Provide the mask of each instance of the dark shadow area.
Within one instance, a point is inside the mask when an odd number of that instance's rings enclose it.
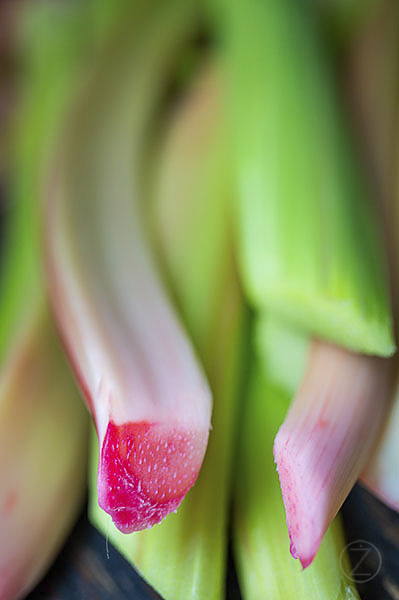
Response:
[[[162,600],[160,596],[149,587],[132,567],[110,543],[107,547],[105,538],[89,523],[86,514],[83,514],[58,558],[45,578],[30,595],[28,600],[125,600],[129,598],[136,600]],[[399,600],[399,515],[385,506],[360,486],[356,485],[342,508],[347,543],[352,545],[349,554],[352,564],[353,576],[356,580],[362,600]],[[226,591],[227,600],[243,600],[239,590],[232,554],[229,546]]]
[[[352,576],[355,580],[362,600],[398,600],[399,596],[399,514],[390,509],[359,485],[356,485],[346,500],[341,511],[344,521],[347,544],[351,544],[349,554],[352,566]]]
[[[162,600],[160,596],[148,586],[131,566],[117,551],[109,542],[108,547],[105,539],[89,522],[85,513],[80,519],[61,553],[46,577],[29,596],[29,600],[125,600],[129,599],[140,600]]]

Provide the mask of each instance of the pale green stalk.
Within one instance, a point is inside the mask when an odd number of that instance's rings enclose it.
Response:
[[[241,270],[247,292],[254,307],[286,320],[308,334],[327,339],[356,351],[389,356],[394,350],[386,277],[387,268],[381,246],[379,226],[348,133],[326,52],[305,2],[290,0],[271,0],[267,2],[233,0],[222,4],[220,27],[225,37],[226,62],[230,75],[231,127],[235,170],[239,192],[238,228],[240,235]]]
[[[166,521],[150,530],[126,536],[117,532],[96,505],[94,479],[91,488],[90,516],[93,522],[166,600],[223,600],[224,593],[227,540],[227,524],[237,392],[240,371],[243,323],[243,308],[235,276],[230,247],[228,202],[230,198],[224,162],[224,140],[219,122],[221,113],[220,74],[212,68],[200,77],[174,116],[161,150],[161,166],[157,176],[153,216],[163,258],[179,308],[199,354],[204,363],[214,397],[214,409],[208,450],[197,482],[187,495],[177,513],[169,515]],[[94,478],[96,461],[94,456],[92,472]]]
[[[381,0],[372,18],[368,20],[352,39],[346,51],[343,64],[345,91],[348,97],[350,112],[375,192],[376,202],[384,220],[385,243],[390,263],[390,276],[392,303],[394,310],[394,320],[398,329],[399,307],[399,252],[398,248],[399,210],[399,166],[398,162],[399,134],[399,74],[398,70],[399,38],[398,34],[399,6],[395,0]],[[387,417],[384,430],[373,453],[361,474],[361,481],[390,507],[399,510],[399,438],[398,434],[399,398],[396,390],[396,396],[391,410]]]
[[[41,293],[40,279],[42,275],[37,255],[41,252],[38,219],[42,191],[41,178],[48,160],[52,155],[53,143],[67,106],[75,92],[74,87],[80,70],[84,66],[87,54],[94,43],[94,33],[88,29],[88,24],[95,21],[93,7],[94,3],[89,0],[84,6],[71,2],[68,8],[49,2],[24,6],[21,48],[22,60],[27,73],[20,86],[19,113],[15,122],[14,143],[10,145],[10,172],[11,178],[8,219],[5,235],[5,243],[13,251],[5,251],[2,260],[2,276],[0,284],[0,293],[2,305],[2,317],[0,321],[0,359],[4,356],[10,338],[23,320],[23,312],[37,301]]]
[[[59,87],[43,86],[44,80],[55,72],[54,60],[64,55],[60,45],[54,45],[52,57],[47,59],[48,69],[36,71],[40,59],[38,44],[45,48],[48,40],[41,30],[36,32],[37,38],[29,44],[30,76],[22,93],[22,109],[13,155],[10,159],[12,177],[1,274],[0,310],[0,536],[2,547],[0,555],[0,599],[8,600],[25,597],[44,575],[62,545],[83,505],[86,483],[88,421],[87,414],[64,358],[52,324],[45,298],[38,217],[39,183],[43,162],[49,151],[49,143],[69,72],[58,78]]]
[[[278,387],[282,387],[293,397],[301,382],[305,371],[309,348],[309,339],[302,331],[293,329],[287,322],[272,318],[266,314],[262,313],[256,318],[255,337],[255,351],[264,369],[267,369],[269,382]]]
[[[394,321],[397,327],[399,308],[399,260],[398,239],[399,235],[398,166],[399,132],[399,76],[398,67],[399,45],[398,27],[399,17],[399,4],[394,0],[380,0],[372,18],[367,20],[359,31],[351,38],[342,60],[342,73],[343,91],[348,101],[348,111],[367,172],[369,181],[373,189],[374,201],[384,225],[384,241],[390,269],[390,283]]]

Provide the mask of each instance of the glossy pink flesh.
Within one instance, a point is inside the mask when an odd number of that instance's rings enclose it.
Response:
[[[110,420],[103,442],[99,466],[98,487],[99,506],[109,513],[118,529],[123,533],[127,533],[148,528],[159,522],[171,512],[177,509],[185,495],[197,479],[206,446],[208,433],[203,434],[178,426],[173,427],[155,423],[141,422],[117,425]]]

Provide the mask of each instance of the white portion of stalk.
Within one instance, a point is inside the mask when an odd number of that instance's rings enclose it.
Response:
[[[398,391],[388,420],[385,427],[382,437],[361,475],[360,482],[368,488],[380,499],[392,509],[399,511],[399,391]]]
[[[59,157],[62,163],[55,172],[49,194],[47,232],[50,284],[56,316],[68,350],[93,409],[100,441],[104,437],[109,418],[117,424],[140,421],[190,424],[197,430],[208,431],[211,411],[210,395],[205,379],[173,310],[167,301],[145,240],[138,205],[141,194],[140,154],[145,140],[145,127],[155,104],[175,49],[191,9],[178,1],[165,6],[153,1],[140,30],[136,25],[131,35],[124,30],[124,39],[115,41],[94,79],[87,87],[85,96],[71,123],[68,138]]]

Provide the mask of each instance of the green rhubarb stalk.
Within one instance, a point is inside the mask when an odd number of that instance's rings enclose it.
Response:
[[[292,560],[288,551],[289,541],[279,483],[272,454],[273,440],[278,429],[284,418],[291,395],[282,387],[275,386],[257,359],[251,370],[249,391],[243,420],[236,480],[233,541],[240,586],[245,600],[284,600],[288,598],[299,600],[346,600],[358,598],[355,587],[344,575],[348,560],[344,550],[345,542],[339,517],[335,519],[326,535],[316,559],[306,571],[302,571],[300,565]]]
[[[394,318],[397,318],[399,299],[399,254],[397,250],[399,212],[397,181],[398,166],[397,164],[399,104],[399,79],[398,70],[399,38],[397,34],[397,25],[399,18],[399,7],[395,0],[378,1],[378,8],[351,40],[343,56],[342,73],[343,89],[348,101],[348,110],[357,141],[361,149],[363,161],[366,166],[369,180],[373,189],[375,204],[383,220],[384,228],[384,239],[390,267],[390,280]]]
[[[85,11],[81,5],[71,2],[67,8],[50,2],[44,2],[39,5],[25,6],[22,15],[24,22],[21,55],[27,72],[20,85],[20,108],[14,131],[15,142],[10,149],[12,155],[10,159],[12,180],[9,219],[5,233],[5,245],[11,251],[5,251],[2,260],[2,277],[0,283],[0,293],[2,305],[2,318],[0,322],[0,361],[9,347],[8,341],[19,326],[23,326],[23,313],[33,305],[42,293],[40,280],[42,276],[38,256],[40,252],[40,230],[37,222],[41,196],[41,181],[44,169],[52,153],[54,140],[62,117],[71,99],[79,70],[82,69],[95,37],[89,26],[89,22],[95,22],[92,2],[88,2]]]
[[[399,7],[396,1],[385,0],[378,3],[378,9],[371,19],[367,21],[348,46],[345,56],[344,69],[345,91],[349,99],[349,108],[375,193],[376,202],[384,220],[384,239],[390,263],[390,276],[392,303],[394,310],[394,318],[397,330],[399,315],[399,263],[398,240],[399,213],[398,148],[399,135],[398,120],[399,88],[398,67],[399,39],[397,33],[397,25],[399,17]],[[392,508],[399,510],[399,440],[397,434],[399,407],[399,398],[397,392],[393,407],[387,417],[385,427],[380,439],[361,475],[361,482]]]
[[[57,554],[83,505],[86,486],[88,423],[87,414],[60,348],[49,314],[45,298],[38,220],[39,184],[42,163],[39,157],[46,156],[56,108],[64,90],[50,87],[39,103],[37,93],[43,82],[33,78],[38,58],[38,45],[45,47],[47,38],[38,33],[38,38],[31,39],[29,46],[33,80],[29,80],[23,90],[23,105],[15,143],[14,153],[10,160],[12,172],[0,281],[0,535],[2,546],[0,557],[0,598],[6,600],[25,597],[41,578]],[[45,112],[49,100],[53,101],[53,111]],[[53,49],[55,55],[60,55],[58,47]]]
[[[305,3],[288,0],[271,0],[267,2],[233,0],[222,4],[220,28],[225,37],[225,57],[230,77],[231,122],[234,164],[239,193],[238,212],[241,270],[247,292],[254,306],[288,321],[305,332],[334,342],[356,351],[387,356],[393,354],[394,346],[387,288],[385,263],[378,224],[348,133],[328,61]]]
[[[292,397],[299,387],[305,372],[309,349],[309,339],[302,331],[293,329],[288,323],[277,318],[272,318],[266,314],[262,313],[256,317],[255,337],[255,352],[263,367],[267,371],[269,380],[273,385],[284,388]]]
[[[160,168],[156,173],[155,201],[153,208],[154,229],[159,241],[161,254],[179,309],[205,367],[214,397],[214,409],[208,450],[196,485],[190,490],[177,513],[169,515],[166,521],[150,530],[124,536],[110,526],[109,521],[97,506],[94,483],[96,459],[92,458],[92,477],[90,511],[91,519],[119,550],[166,600],[224,599],[230,478],[236,413],[237,386],[240,376],[243,323],[243,308],[232,261],[229,225],[229,188],[226,184],[224,141],[221,124],[222,107],[220,74],[212,67],[200,76],[173,117],[161,149]]]
[[[390,408],[393,363],[385,360],[360,355],[324,342],[314,342],[307,363],[307,369],[300,386],[295,392],[295,396],[287,416],[275,439],[274,450],[286,511],[293,555],[299,559],[304,567],[310,564],[328,526],[370,457]],[[367,62],[366,90],[372,83],[371,58],[378,63],[377,53],[373,51]],[[362,93],[357,103],[356,115],[362,114],[369,94]],[[371,113],[378,105],[377,120],[381,122],[381,103],[373,102]],[[381,138],[374,133],[374,140],[378,142],[373,149],[381,151]],[[356,88],[360,72],[351,77],[352,86]],[[369,135],[373,128],[368,118],[366,131]],[[389,241],[390,227],[386,227],[385,238]],[[378,71],[379,78],[384,71],[381,67]],[[387,109],[383,115],[393,112]]]

